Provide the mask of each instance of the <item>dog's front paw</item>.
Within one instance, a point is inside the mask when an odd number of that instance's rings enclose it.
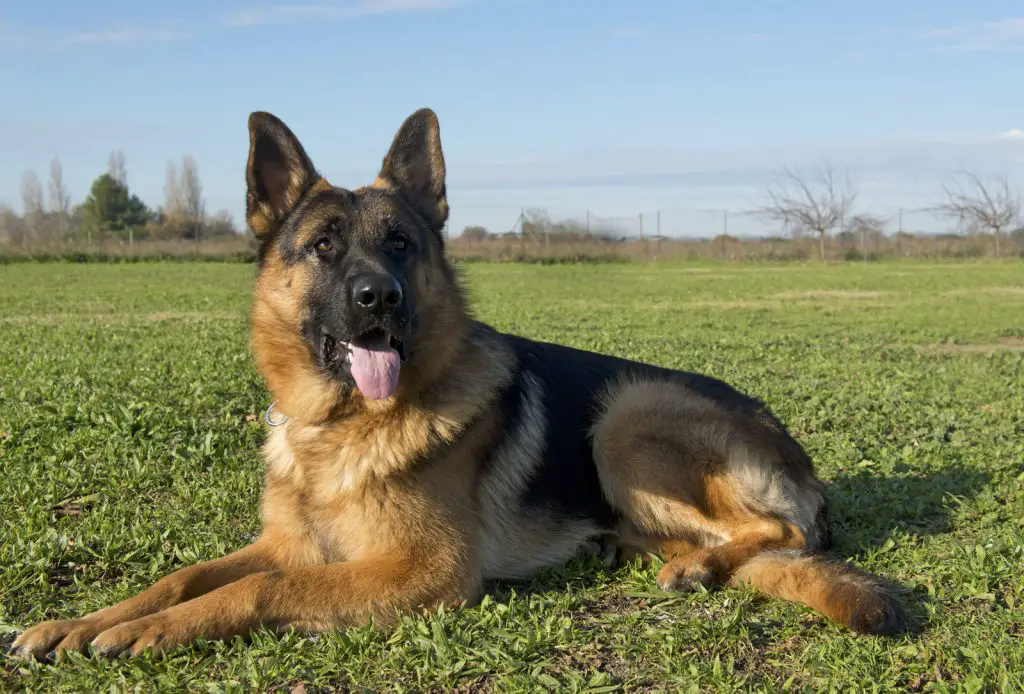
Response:
[[[122,655],[138,656],[148,649],[154,654],[159,654],[191,640],[184,629],[165,611],[117,625],[102,632],[92,640],[91,645],[100,655],[112,657]]]
[[[714,582],[712,570],[706,563],[690,558],[679,558],[671,561],[663,566],[658,575],[656,581],[659,588],[664,591],[690,592],[696,590],[699,586],[710,587]]]
[[[108,626],[99,620],[86,617],[87,618],[43,622],[28,629],[17,637],[10,647],[10,653],[16,657],[26,659],[42,659],[64,651],[84,651],[90,642]]]

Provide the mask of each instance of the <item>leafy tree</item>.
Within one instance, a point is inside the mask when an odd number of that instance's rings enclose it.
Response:
[[[26,226],[23,218],[12,209],[5,205],[0,205],[0,243],[26,245],[27,241],[26,236]]]
[[[128,186],[107,173],[100,176],[92,183],[88,197],[81,203],[84,224],[88,229],[101,232],[108,231],[123,235],[131,228],[142,228],[152,219],[153,215],[146,205],[135,195],[130,193]]]
[[[475,225],[473,226],[466,226],[463,230],[461,236],[465,241],[474,242],[486,241],[490,236],[488,230],[482,226]]]

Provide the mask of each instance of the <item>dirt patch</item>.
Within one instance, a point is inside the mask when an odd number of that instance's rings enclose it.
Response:
[[[685,306],[697,308],[745,309],[778,308],[778,304],[773,302],[760,300],[696,300],[698,301],[686,302]],[[672,306],[667,305],[663,307],[670,310]],[[678,303],[675,308],[679,307]]]
[[[772,295],[771,299],[782,300],[805,299],[875,299],[887,296],[890,292],[878,291],[846,290],[811,290],[813,291],[795,292],[785,292]]]
[[[917,345],[919,350],[941,354],[959,354],[963,353],[974,354],[979,354],[1003,352],[1013,352],[1017,353],[1024,352],[1024,338],[1018,337],[1007,337],[1000,340],[996,343],[978,343],[970,344],[940,343]]]
[[[663,301],[648,303],[614,302],[591,299],[572,300],[573,305],[587,308],[596,311],[627,311],[631,312],[639,310],[656,311],[678,311],[687,308],[698,309],[708,308],[713,309],[746,309],[779,308],[781,303],[764,300],[705,300],[683,301]]]
[[[942,293],[947,296],[970,296],[982,294],[999,296],[1020,297],[1024,297],[1024,287],[1006,286],[1004,287],[983,287],[971,289],[964,289],[952,290]]]
[[[247,317],[243,314],[219,311],[204,312],[200,311],[182,312],[134,313],[123,314],[107,313],[59,313],[32,315],[22,315],[0,316],[0,325],[25,326],[55,326],[85,323],[107,326],[121,326],[144,322],[152,322],[159,323],[171,321],[196,322],[215,321],[230,321],[243,320]]]
[[[169,311],[149,314],[146,318],[150,321],[155,322],[162,322],[179,320],[189,322],[213,320],[220,321],[244,318],[246,316],[236,313],[217,311],[206,312],[198,311]]]

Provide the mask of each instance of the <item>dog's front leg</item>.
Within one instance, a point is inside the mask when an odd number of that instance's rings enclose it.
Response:
[[[183,568],[161,579],[147,589],[117,604],[98,610],[78,619],[57,620],[40,623],[23,632],[11,646],[11,651],[22,658],[41,658],[52,652],[67,650],[84,650],[96,636],[116,625],[138,619],[192,599],[251,574],[268,570],[287,564],[291,558],[281,556],[281,544],[265,534],[250,545],[223,557]]]
[[[272,571],[254,574],[195,599],[142,618],[113,627],[94,638],[93,645],[100,653],[137,655],[148,649],[158,653],[200,638],[227,639],[263,627],[280,630],[292,627],[309,632],[365,624],[372,616],[377,624],[391,623],[399,612],[475,599],[479,590],[478,579],[463,571],[430,566],[408,559],[380,558]]]

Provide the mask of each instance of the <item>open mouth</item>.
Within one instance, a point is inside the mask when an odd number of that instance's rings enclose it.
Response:
[[[321,339],[321,352],[324,365],[331,370],[335,370],[343,363],[347,365],[357,387],[365,397],[372,399],[382,399],[392,396],[397,388],[402,361],[406,361],[406,347],[405,342],[383,329],[374,329],[361,334],[350,342],[340,341],[325,332]]]
[[[379,342],[381,335],[387,335],[389,347],[397,352],[402,363],[407,362],[406,346],[404,342],[386,331],[378,329],[366,332],[351,343],[340,342],[330,335],[325,333],[322,338],[321,349],[324,365],[331,369],[344,359],[347,363],[351,361],[352,344],[366,344]]]

